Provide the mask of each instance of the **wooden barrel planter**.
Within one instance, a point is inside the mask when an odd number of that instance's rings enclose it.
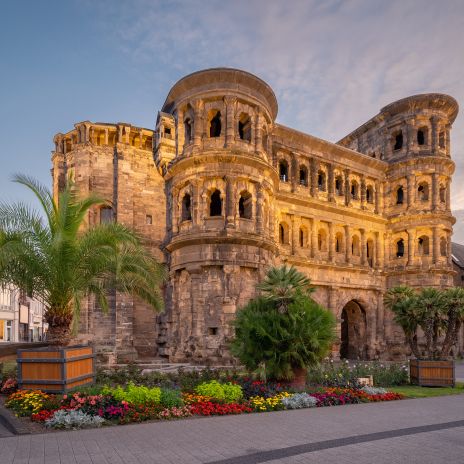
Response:
[[[410,360],[410,380],[412,384],[431,387],[435,386],[440,387],[455,387],[455,369],[453,360],[416,360]]]
[[[18,387],[21,389],[36,389],[51,393],[64,393],[76,387],[90,384],[94,382],[95,378],[95,357],[93,347],[87,346],[72,346],[68,347],[50,347],[35,349],[22,349],[17,351],[18,375]]]

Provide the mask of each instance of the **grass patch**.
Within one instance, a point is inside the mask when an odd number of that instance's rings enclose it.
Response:
[[[449,395],[464,394],[464,383],[456,383],[456,387],[423,387],[411,385],[401,386],[388,387],[388,391],[391,391],[396,393],[400,393],[404,395],[408,398],[421,398],[443,396]]]

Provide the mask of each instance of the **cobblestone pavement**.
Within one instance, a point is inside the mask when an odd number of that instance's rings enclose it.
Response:
[[[292,463],[332,463],[381,464],[394,463],[409,464],[464,463],[464,395],[455,396],[300,410],[238,416],[219,417],[133,425],[90,430],[7,437],[0,439],[0,464],[15,464],[124,464],[173,463],[186,464],[213,463],[217,464]]]

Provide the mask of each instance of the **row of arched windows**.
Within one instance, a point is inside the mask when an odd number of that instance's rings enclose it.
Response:
[[[428,236],[424,235],[417,238],[417,254],[421,256],[430,256],[430,240]],[[401,258],[405,256],[405,242],[402,238],[396,241],[396,257]],[[447,256],[447,239],[444,237],[440,237],[440,256]]]
[[[220,190],[214,189],[210,194],[208,198],[208,209],[210,218],[211,217],[223,216],[223,202]],[[240,194],[238,203],[239,217],[246,219],[252,219],[252,196],[248,191],[244,190]],[[182,198],[181,215],[181,221],[188,221],[192,220],[192,201],[190,193],[185,193]]]
[[[427,182],[420,182],[417,188],[417,197],[419,201],[424,201],[424,202],[429,200],[429,186]],[[397,187],[395,194],[396,202],[397,206],[404,203],[404,189],[401,185]],[[446,203],[446,187],[440,184],[439,191],[439,201],[442,203]]]
[[[428,128],[425,126],[418,129],[416,135],[416,141],[417,145],[421,146],[428,145],[429,141]],[[393,133],[392,142],[393,151],[397,151],[402,149],[404,144],[403,130],[399,130]],[[444,149],[445,147],[445,132],[440,130],[438,138],[438,142],[439,148]]]
[[[289,179],[289,168],[286,160],[281,160],[279,163],[279,172],[280,180],[287,183]],[[327,182],[326,173],[320,169],[317,174],[317,187],[319,191],[327,191]],[[308,186],[308,171],[306,166],[299,166],[299,184],[303,186]],[[360,190],[358,182],[352,179],[350,189],[350,195],[353,200],[358,200],[360,197]],[[334,181],[335,193],[339,196],[344,196],[343,185],[343,180],[342,176],[336,176]],[[366,200],[369,204],[374,202],[374,190],[372,186],[366,186]]]

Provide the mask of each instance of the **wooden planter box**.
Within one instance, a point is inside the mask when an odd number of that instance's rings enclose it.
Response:
[[[435,361],[431,360],[410,360],[410,380],[412,384],[421,386],[454,387],[455,385],[455,368],[453,360],[439,360]]]
[[[51,393],[64,393],[73,388],[93,383],[95,379],[95,357],[93,347],[87,346],[71,346],[69,347],[50,347],[35,349],[22,349],[17,351],[18,375],[18,385],[19,389],[36,389]]]

